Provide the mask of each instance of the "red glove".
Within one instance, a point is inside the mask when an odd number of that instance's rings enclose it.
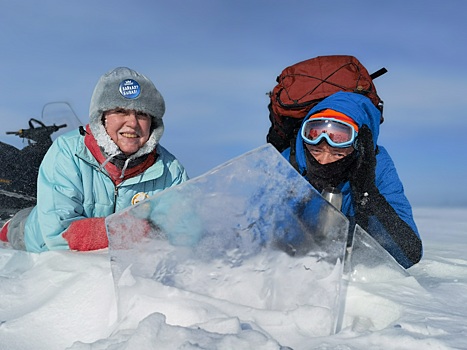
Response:
[[[102,249],[108,247],[108,240],[105,223],[105,217],[100,218],[88,218],[74,221],[62,235],[67,241],[71,250],[86,251]]]
[[[7,231],[8,233],[8,225],[10,221],[7,221],[3,226],[1,230],[0,231],[0,240],[6,242],[8,242]]]

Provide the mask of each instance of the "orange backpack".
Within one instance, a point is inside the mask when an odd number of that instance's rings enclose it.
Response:
[[[320,101],[338,91],[343,91],[359,93],[368,97],[381,111],[381,124],[384,120],[382,116],[383,102],[377,94],[373,80],[388,71],[384,67],[370,75],[367,70],[355,57],[346,55],[331,55],[329,56],[320,56],[300,62],[285,68],[276,80],[277,84],[269,94],[270,98],[269,108],[271,125],[266,140],[281,152],[290,146],[290,142],[294,140],[303,119],[311,108],[315,106]]]

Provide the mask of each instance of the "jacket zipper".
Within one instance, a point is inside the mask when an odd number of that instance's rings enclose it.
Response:
[[[113,212],[114,214],[116,211],[117,200],[118,194],[118,186],[115,186],[114,189],[114,197]]]
[[[100,167],[94,164],[93,164],[82,157],[75,153],[75,156],[80,159],[86,163],[90,166],[94,168],[99,172],[110,179],[112,183],[114,183],[113,182],[110,176],[101,170]],[[116,211],[117,202],[118,194],[118,186],[117,184],[114,188],[114,194],[113,213],[117,212]]]

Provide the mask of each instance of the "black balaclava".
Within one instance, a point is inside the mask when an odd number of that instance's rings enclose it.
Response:
[[[355,162],[357,157],[357,153],[355,150],[351,153],[343,158],[331,163],[325,164],[320,164],[304,146],[306,157],[306,166],[307,168],[305,176],[310,183],[317,191],[321,193],[323,189],[329,186],[336,187],[340,184],[348,180],[349,176],[349,171]]]

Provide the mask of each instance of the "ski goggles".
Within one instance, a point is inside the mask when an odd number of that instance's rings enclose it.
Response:
[[[339,120],[324,118],[316,118],[312,119],[308,119],[302,126],[301,131],[301,135],[303,139],[307,144],[316,145],[324,139],[326,140],[331,147],[343,148],[351,146],[355,141],[357,133],[351,124]]]

